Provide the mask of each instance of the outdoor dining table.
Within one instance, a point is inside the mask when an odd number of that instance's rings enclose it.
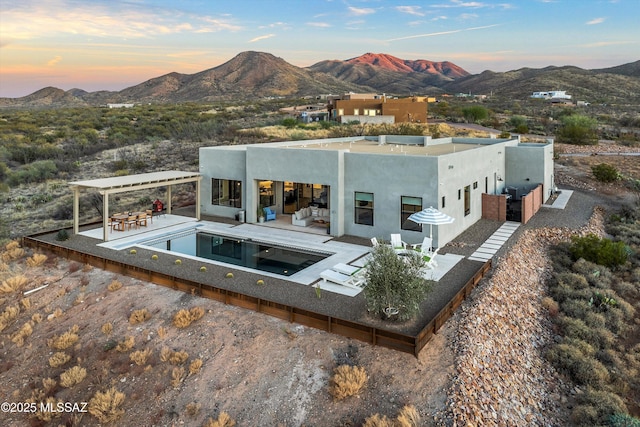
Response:
[[[124,231],[125,229],[125,224],[128,219],[133,216],[133,217],[137,218],[142,214],[146,214],[146,212],[142,212],[138,211],[139,212],[121,213],[123,214],[113,215],[111,217],[112,223],[118,223],[117,227],[113,228],[119,231]]]

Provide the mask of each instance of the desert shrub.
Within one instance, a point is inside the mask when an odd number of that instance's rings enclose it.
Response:
[[[60,384],[62,387],[69,388],[74,386],[78,384],[83,381],[87,374],[86,369],[79,366],[75,366],[63,372],[60,376]]]
[[[69,235],[66,229],[62,229],[58,231],[56,235],[56,240],[59,241],[65,241],[69,239]]]
[[[167,335],[168,332],[166,328],[161,326],[157,329],[158,336],[160,339],[164,339]]]
[[[412,405],[405,405],[401,410],[398,415],[396,423],[398,427],[420,427],[420,416],[416,408]]]
[[[570,253],[576,261],[581,258],[594,263],[612,268],[623,264],[627,261],[628,253],[626,245],[622,241],[614,242],[607,238],[602,239],[592,234],[584,237],[572,236],[572,244],[570,247]]]
[[[184,379],[185,371],[184,367],[174,367],[172,371],[172,377],[171,384],[174,388],[178,388]]]
[[[589,304],[589,301],[582,299],[569,298],[564,301],[560,306],[561,310],[564,314],[575,318],[579,318],[584,319],[586,314],[592,310]],[[602,327],[604,324],[604,317],[602,320]]]
[[[640,298],[640,288],[632,283],[622,280],[614,282],[613,288],[617,294],[626,299],[636,299]],[[640,282],[640,278],[638,278],[635,282]]]
[[[144,309],[134,310],[131,314],[129,318],[129,323],[133,325],[134,324],[141,323],[151,318],[151,314],[145,307]]]
[[[124,410],[119,408],[125,400],[126,395],[114,388],[111,388],[104,392],[97,392],[90,400],[88,406],[88,412],[95,417],[102,423],[109,423],[117,420],[124,414]]]
[[[124,340],[119,342],[115,348],[117,352],[126,352],[130,350],[135,344],[135,338],[132,336],[127,336]]]
[[[108,336],[113,332],[113,326],[111,322],[107,322],[101,326],[101,329],[102,333]]]
[[[184,309],[179,310],[173,317],[173,323],[176,327],[181,328],[185,328],[195,321],[201,318],[204,314],[204,309],[200,307],[194,307],[188,310]]]
[[[217,419],[215,420],[211,417],[204,423],[204,427],[234,427],[236,423],[226,412],[221,412]]]
[[[612,393],[604,391],[597,391],[589,388],[585,393],[577,396],[577,406],[572,410],[571,419],[577,426],[590,426],[605,425],[613,414],[626,413],[627,409],[622,399],[618,396]]]
[[[31,324],[27,322],[12,336],[11,341],[15,343],[18,347],[20,347],[24,344],[24,340],[28,337],[33,333],[32,325]]]
[[[75,344],[79,340],[79,336],[77,334],[79,328],[76,324],[66,332],[59,336],[55,336],[47,341],[47,345],[51,348],[57,350],[63,350],[68,348]]]
[[[182,351],[176,351],[172,352],[168,360],[170,363],[176,365],[184,363],[188,358],[189,354],[185,351],[181,350]]]
[[[22,275],[17,275],[4,280],[0,286],[0,294],[7,293],[5,294],[16,292],[21,290],[28,282],[27,276]]]
[[[42,265],[48,258],[46,255],[42,254],[35,254],[31,257],[27,258],[26,262],[27,266],[32,267],[36,267]]]
[[[331,380],[331,384],[329,390],[330,393],[337,401],[353,395],[358,395],[362,389],[366,386],[367,380],[367,375],[365,369],[362,367],[345,365],[341,365],[334,369],[334,374]]]
[[[10,241],[5,247],[5,249],[2,253],[2,261],[7,262],[7,263],[13,261],[17,260],[21,258],[25,255],[25,250],[18,245],[20,244],[14,241]]]
[[[49,359],[49,365],[54,368],[60,367],[61,366],[68,362],[71,358],[71,356],[63,352],[55,352]]]
[[[388,418],[386,415],[374,414],[373,416],[367,417],[361,427],[395,427],[395,424],[394,420]]]
[[[554,317],[558,315],[559,311],[559,304],[552,298],[547,296],[542,299],[541,303],[543,307],[547,310],[550,316]]]
[[[117,280],[113,280],[108,286],[107,289],[112,292],[119,290],[123,286],[121,282]]]
[[[28,310],[31,306],[31,300],[28,298],[24,298],[20,300],[20,302],[24,309]]]
[[[562,343],[553,346],[546,352],[546,358],[558,369],[565,372],[578,384],[594,386],[599,387],[607,383],[609,379],[609,374],[607,368],[600,362],[594,358],[586,355],[576,346],[569,344]]]
[[[614,414],[609,417],[608,422],[611,427],[640,427],[640,419],[639,419],[627,414],[619,413],[618,414]]]
[[[139,366],[144,365],[151,354],[151,349],[144,349],[146,350],[141,350],[133,352],[129,355],[131,361],[135,363],[135,364]]]
[[[616,167],[605,163],[601,163],[591,167],[592,172],[596,180],[601,182],[608,183],[616,181],[621,179],[621,175]]]
[[[195,359],[190,363],[189,368],[189,375],[193,375],[198,373],[199,372],[201,368],[203,363],[202,359]]]
[[[185,407],[185,411],[188,416],[193,417],[199,414],[199,413],[201,409],[201,405],[199,403],[193,402],[189,402]]]
[[[604,266],[587,260],[583,258],[579,258],[571,267],[572,271],[584,277],[590,286],[605,289],[610,287],[615,278],[610,269]]]
[[[43,388],[45,392],[46,393],[50,393],[54,390],[57,385],[57,381],[55,379],[51,378],[43,378],[42,381]]]
[[[0,315],[0,332],[2,331],[16,320],[20,312],[20,307],[16,305],[17,306],[8,306]]]

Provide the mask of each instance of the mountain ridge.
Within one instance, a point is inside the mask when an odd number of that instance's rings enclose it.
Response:
[[[0,107],[44,107],[104,105],[108,103],[139,102],[165,103],[176,102],[210,102],[218,100],[247,99],[258,97],[298,97],[351,92],[371,92],[402,96],[413,95],[439,95],[447,93],[500,93],[510,96],[523,97],[534,91],[557,89],[565,90],[576,97],[602,98],[602,94],[610,95],[614,99],[628,97],[640,103],[640,61],[603,69],[587,70],[572,66],[536,68],[522,68],[505,72],[484,71],[479,74],[471,74],[450,61],[406,60],[387,54],[368,53],[345,60],[325,60],[307,67],[297,67],[270,53],[247,51],[218,66],[192,74],[168,73],[118,91],[103,91],[89,92],[76,88],[67,91],[49,86],[21,98],[0,98]]]

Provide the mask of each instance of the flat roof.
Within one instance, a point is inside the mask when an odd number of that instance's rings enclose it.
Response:
[[[120,176],[89,180],[69,182],[70,185],[88,188],[107,189],[112,189],[126,187],[131,187],[156,183],[161,185],[165,184],[169,185],[175,181],[181,181],[187,179],[197,179],[201,174],[197,172],[175,171],[162,171],[140,174]]]
[[[286,146],[287,148],[323,150],[346,150],[355,153],[382,154],[400,154],[436,156],[450,154],[488,146],[485,144],[461,143],[452,142],[434,144],[425,146],[421,144],[397,144],[392,142],[388,142],[384,144],[379,144],[378,141],[362,139],[354,141],[315,142],[306,144],[302,142],[299,144]]]

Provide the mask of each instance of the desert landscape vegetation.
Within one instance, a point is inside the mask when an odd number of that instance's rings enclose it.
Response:
[[[0,415],[2,425],[134,425],[403,426],[518,425],[634,426],[640,423],[640,121],[635,98],[621,96],[620,81],[638,86],[638,75],[616,74],[612,99],[592,99],[589,107],[564,106],[527,98],[528,94],[487,97],[439,97],[439,102],[429,105],[429,124],[362,125],[325,122],[302,124],[282,114],[280,108],[310,102],[299,97],[224,99],[140,103],[131,108],[110,109],[74,99],[70,106],[61,100],[70,96],[52,88],[23,102],[4,102],[0,114],[0,237],[2,241],[0,268],[0,376],[2,401],[16,404]],[[589,220],[575,229],[540,223],[524,230],[460,309],[417,357],[337,336],[77,263],[21,245],[20,237],[37,232],[70,227],[73,197],[67,185],[69,181],[170,169],[198,171],[198,148],[202,146],[387,133],[441,136],[456,135],[520,134],[526,142],[555,138],[556,182],[561,189],[572,189],[577,200],[584,195],[598,198]],[[101,219],[102,202],[96,194],[81,198],[84,224]],[[122,195],[113,208],[149,205],[160,193]],[[192,188],[174,191],[175,207],[193,205]],[[492,76],[504,87],[515,73]],[[55,411],[59,402],[79,405]],[[585,86],[579,94],[592,94],[593,87]],[[568,70],[546,70],[556,77]],[[459,80],[476,79],[480,76],[460,76]]]

